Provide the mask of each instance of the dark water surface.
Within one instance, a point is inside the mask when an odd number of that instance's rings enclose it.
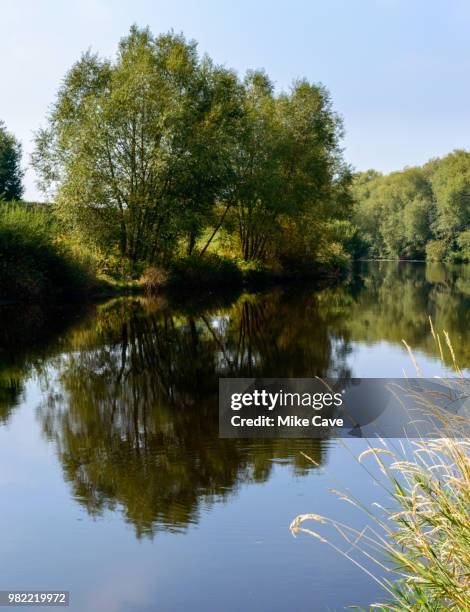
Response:
[[[219,440],[217,422],[217,393],[219,376],[307,377],[312,376],[400,376],[415,373],[401,340],[412,346],[426,376],[450,372],[451,358],[445,354],[449,369],[441,365],[429,329],[429,315],[437,329],[449,331],[460,367],[470,368],[469,325],[470,269],[420,264],[376,263],[362,266],[347,282],[335,288],[323,289],[291,287],[219,302],[213,295],[204,303],[169,304],[166,300],[118,299],[94,306],[50,309],[0,306],[0,516],[1,532],[0,589],[70,590],[71,611],[231,611],[338,610],[349,604],[367,605],[383,596],[374,580],[320,541],[306,537],[292,538],[288,526],[297,513],[322,513],[361,528],[367,521],[356,508],[337,499],[328,489],[345,486],[368,504],[382,499],[380,491],[352,457],[365,448],[365,440],[352,440],[345,446],[337,440]],[[300,452],[308,453],[319,466],[310,463]]]

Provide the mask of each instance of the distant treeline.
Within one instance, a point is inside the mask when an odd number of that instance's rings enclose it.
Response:
[[[468,262],[470,258],[470,152],[457,150],[443,158],[430,160],[425,166],[406,168],[402,171],[384,175],[372,170],[357,174],[354,179],[352,190],[355,201],[355,223],[357,227],[357,237],[356,252],[358,256],[376,258],[426,259],[436,261]]]

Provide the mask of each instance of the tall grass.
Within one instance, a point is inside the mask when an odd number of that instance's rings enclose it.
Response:
[[[58,241],[58,227],[50,209],[47,205],[0,202],[0,299],[27,299],[34,300],[80,292],[87,288],[90,277],[85,267],[73,258],[67,248]]]
[[[449,436],[435,439],[415,439],[399,443],[383,440],[361,453],[357,458],[373,481],[385,489],[390,502],[387,506],[376,504],[370,506],[350,494],[335,491],[342,499],[358,507],[368,515],[368,527],[361,531],[327,517],[314,514],[297,515],[290,527],[293,534],[304,532],[334,549],[364,571],[384,589],[384,601],[372,604],[371,608],[383,610],[438,611],[444,610],[461,611],[470,610],[470,439],[464,438],[469,422],[458,418],[453,419],[447,413],[440,415]],[[448,350],[453,360],[455,373],[460,379],[462,393],[468,398],[470,388],[456,364],[448,334],[443,341],[431,326],[431,330],[442,360]],[[337,545],[336,539],[323,533],[328,526],[339,534],[346,546]],[[372,460],[378,467],[378,476],[364,464]],[[319,531],[306,526],[307,522],[324,525]],[[440,408],[430,405],[433,415],[439,415]],[[429,397],[422,400],[429,406]]]

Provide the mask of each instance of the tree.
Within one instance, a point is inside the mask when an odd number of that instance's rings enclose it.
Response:
[[[154,37],[149,30],[134,27],[121,42],[115,61],[103,60],[88,51],[67,74],[48,119],[48,126],[37,134],[33,161],[45,188],[50,191],[62,222],[84,242],[91,242],[108,252],[116,252],[137,273],[147,264],[167,264],[183,254],[203,256],[222,227],[230,236],[230,241],[244,260],[282,259],[281,235],[288,223],[293,229],[292,238],[305,246],[304,234],[309,233],[307,252],[313,257],[325,238],[328,221],[345,220],[349,210],[349,168],[344,164],[339,143],[342,133],[342,120],[333,112],[329,94],[323,87],[299,80],[288,93],[276,95],[272,83],[264,72],[250,72],[242,83],[234,72],[215,65],[208,57],[199,58],[195,43],[172,33]],[[330,234],[347,236],[344,225]]]
[[[384,175],[372,169],[354,174],[351,190],[352,196],[355,204],[354,209],[354,221],[358,228],[358,233],[367,255],[370,257],[376,257],[384,250],[383,243],[379,228],[381,216],[381,211],[375,199],[374,194],[375,189],[379,186]]]
[[[246,260],[261,258],[264,252],[269,234],[273,231],[278,211],[283,202],[280,192],[279,126],[276,121],[273,86],[266,74],[262,72],[249,72],[244,82],[244,120],[234,161],[234,189],[230,196],[230,202],[233,207],[241,255]]]
[[[369,246],[369,256],[408,258],[424,256],[426,243],[432,236],[431,225],[435,208],[431,184],[426,172],[421,168],[408,168],[400,172],[395,172],[386,176],[370,171],[358,174],[355,178],[353,191],[356,202],[355,220],[358,226],[360,234]]]
[[[437,218],[435,224],[435,230],[438,238],[451,239],[455,238],[456,233],[464,231],[470,226],[470,152],[462,150],[457,150],[432,165],[431,179],[432,187],[435,198],[437,211]]]
[[[421,257],[425,255],[428,260],[468,261],[470,257],[468,234],[470,230],[470,151],[456,150],[444,157],[432,159],[421,167],[409,168],[384,176],[372,171],[356,174],[353,184],[353,196],[356,202],[355,219],[360,234],[368,246],[368,255],[374,257]]]
[[[244,82],[244,124],[234,162],[235,172],[235,185],[232,205],[241,256],[247,261],[283,255],[283,233],[288,225],[299,230],[298,245],[305,245],[304,234],[308,234],[313,243],[318,236],[315,232],[326,218],[332,219],[347,214],[347,198],[343,198],[341,206],[339,194],[345,195],[344,187],[349,183],[349,169],[343,164],[338,142],[342,134],[341,120],[332,110],[328,92],[322,87],[303,81],[295,82],[290,92],[276,96],[271,82],[264,72],[249,72]]]
[[[4,122],[0,121],[0,199],[11,200],[17,200],[21,198],[23,192],[22,181],[24,173],[21,167],[21,145],[17,139],[11,134],[7,132]]]
[[[295,82],[290,92],[279,97],[278,108],[283,134],[283,148],[281,188],[284,195],[283,232],[286,220],[292,230],[276,244],[280,260],[289,265],[303,264],[310,268],[312,263],[328,259],[337,255],[342,259],[347,257],[343,250],[343,237],[348,241],[352,234],[350,219],[352,215],[350,187],[352,177],[350,167],[344,162],[340,142],[343,135],[343,125],[341,117],[334,112],[329,92],[321,85],[312,84],[305,80]],[[295,246],[292,259],[291,247]]]
[[[90,240],[107,249],[117,248],[121,256],[129,261],[133,269],[138,262],[168,261],[184,240],[190,253],[207,223],[216,199],[224,192],[230,170],[225,158],[232,131],[240,112],[237,101],[239,89],[236,74],[216,66],[208,59],[199,60],[195,42],[187,42],[182,35],[166,34],[154,38],[148,29],[139,29],[134,26],[127,37],[121,40],[116,61],[103,60],[88,52],[70,70],[59,92],[46,129],[38,133],[33,161],[47,188],[52,189],[61,218],[85,240]]]

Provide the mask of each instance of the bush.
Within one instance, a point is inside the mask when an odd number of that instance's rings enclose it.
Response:
[[[141,278],[141,283],[144,289],[147,294],[155,294],[159,292],[166,284],[168,280],[168,273],[161,268],[153,267],[148,267],[144,273]]]
[[[345,251],[342,245],[338,242],[329,242],[324,246],[324,251],[318,259],[319,262],[325,266],[325,267],[335,271],[345,271],[351,262],[351,255]]]
[[[260,287],[267,285],[281,278],[282,276],[282,271],[279,266],[275,266],[273,265],[269,266],[260,260],[245,261],[241,260],[239,266],[244,278],[244,282],[249,286]]]
[[[434,240],[429,242],[426,246],[426,259],[429,261],[441,261],[445,260],[447,255],[448,249],[446,242],[442,240]]]
[[[0,203],[0,296],[4,298],[35,299],[81,292],[89,286],[90,277],[85,267],[74,261],[65,248],[54,243],[54,223],[52,214],[49,208],[43,205],[33,205],[29,206],[18,203],[10,204]]]
[[[193,255],[181,258],[170,264],[167,286],[181,288],[189,288],[194,289],[207,287],[224,286],[229,287],[242,285],[242,274],[236,263],[228,258],[220,257],[211,253],[203,256]]]
[[[461,252],[461,260],[465,262],[470,262],[470,229],[460,233],[457,239],[457,242],[460,248]]]

